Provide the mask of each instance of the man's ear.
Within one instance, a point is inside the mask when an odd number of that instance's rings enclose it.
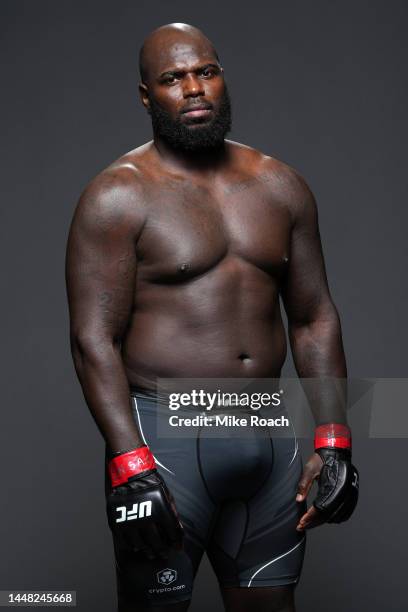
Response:
[[[150,112],[150,102],[149,97],[148,88],[146,84],[140,81],[139,86],[139,92],[142,104],[146,109],[149,114]]]

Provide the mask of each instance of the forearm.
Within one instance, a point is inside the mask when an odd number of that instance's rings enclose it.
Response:
[[[306,323],[299,324],[289,323],[289,335],[295,366],[308,399],[317,424],[326,423],[346,423],[347,387],[347,372],[342,340],[340,323],[337,313],[333,308],[330,313],[316,318]]]
[[[86,402],[99,429],[110,449],[115,452],[141,446],[143,442],[133,417],[128,383],[124,368],[119,346],[105,339],[99,340],[85,341],[75,337],[72,341],[72,354],[77,374],[80,381]]]

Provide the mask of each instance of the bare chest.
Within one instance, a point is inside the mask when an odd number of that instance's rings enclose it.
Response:
[[[151,281],[176,282],[203,274],[214,268],[226,257],[231,256],[242,260],[253,266],[273,275],[279,275],[288,262],[291,223],[289,211],[279,202],[275,201],[266,191],[259,188],[240,190],[206,188],[189,185],[182,188],[163,189],[152,192],[146,224],[137,244],[138,270],[144,280]]]

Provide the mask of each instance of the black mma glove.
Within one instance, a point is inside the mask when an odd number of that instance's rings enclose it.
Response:
[[[324,515],[327,523],[338,523],[348,520],[352,514],[357,504],[359,488],[359,475],[357,470],[351,462],[351,432],[347,426],[338,424],[328,424],[320,426],[316,429],[315,442],[315,452],[321,457],[323,464],[318,480],[318,490],[316,498],[313,503],[316,509]]]
[[[183,530],[172,497],[162,478],[156,469],[154,459],[147,445],[116,456],[110,461],[108,466],[112,489],[107,498],[107,512],[109,525],[114,535],[117,545],[121,548],[136,552],[144,552],[149,559],[166,555],[166,549],[171,546],[181,546]]]

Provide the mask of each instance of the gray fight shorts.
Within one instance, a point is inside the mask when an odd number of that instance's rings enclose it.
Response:
[[[144,441],[154,455],[158,470],[172,494],[184,529],[184,545],[182,550],[171,550],[166,560],[148,560],[139,554],[121,550],[114,543],[119,601],[150,606],[161,605],[190,599],[195,575],[204,552],[206,552],[221,587],[239,587],[244,588],[284,586],[297,583],[302,565],[305,546],[305,535],[296,531],[296,526],[307,505],[295,501],[297,486],[301,475],[302,465],[295,433],[280,436],[269,427],[255,427],[249,428],[225,427],[221,436],[214,431],[214,436],[198,427],[191,436],[162,436],[159,431],[168,428],[169,407],[152,394],[136,389],[131,391],[134,418]],[[261,416],[269,416],[273,408],[260,410]],[[188,414],[188,409],[180,409],[178,415]]]

